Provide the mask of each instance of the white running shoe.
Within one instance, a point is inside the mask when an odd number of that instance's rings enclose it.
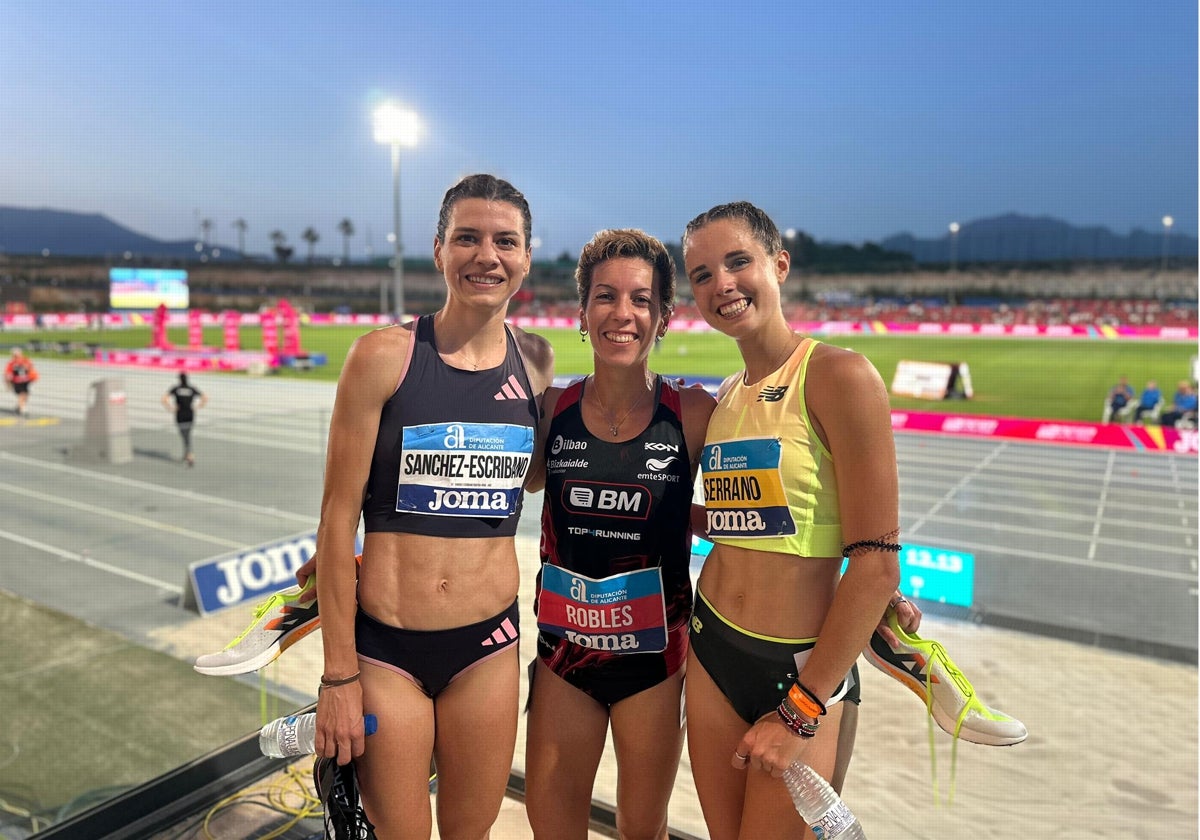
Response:
[[[889,608],[887,615],[888,623],[899,641],[899,647],[893,650],[877,631],[863,653],[870,663],[907,687],[924,701],[930,714],[939,727],[957,738],[984,745],[1003,746],[1018,744],[1027,738],[1027,729],[1019,720],[984,705],[978,698],[972,685],[953,662],[941,644],[935,641],[923,639],[915,633],[906,633],[899,625],[894,608]]]
[[[317,577],[313,574],[309,576],[303,588],[297,585],[276,592],[256,607],[254,619],[247,628],[220,652],[199,656],[194,664],[194,670],[204,675],[225,676],[247,674],[258,670],[271,662],[292,645],[319,627],[320,623],[315,589]]]

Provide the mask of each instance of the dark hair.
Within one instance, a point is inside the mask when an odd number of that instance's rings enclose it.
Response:
[[[659,282],[659,301],[665,313],[669,313],[673,307],[676,284],[676,270],[672,256],[660,240],[638,229],[610,229],[598,232],[582,249],[575,273],[575,278],[580,305],[585,307],[591,290],[593,272],[598,265],[608,260],[620,258],[640,259],[650,265]]]
[[[511,204],[521,212],[524,222],[524,243],[526,251],[530,247],[532,224],[531,212],[525,196],[509,182],[489,174],[472,174],[464,177],[445,193],[439,213],[436,235],[438,240],[444,242],[446,232],[454,205],[460,200],[472,198],[480,198],[489,201],[501,201]]]
[[[722,219],[731,219],[739,221],[746,225],[754,237],[764,248],[768,255],[774,256],[782,250],[782,238],[776,225],[764,211],[749,202],[737,201],[715,206],[688,222],[684,232],[683,247],[686,252],[689,237],[695,232],[709,223]]]
[[[180,372],[179,375],[179,380],[181,385],[186,386],[188,385],[188,379],[186,373]]]

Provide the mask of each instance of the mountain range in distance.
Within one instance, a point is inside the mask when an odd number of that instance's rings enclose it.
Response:
[[[1170,258],[1196,259],[1198,252],[1198,238],[1180,233],[1136,229],[1123,236],[1101,226],[1079,227],[1051,217],[1032,217],[1014,213],[962,223],[958,233],[924,240],[905,232],[887,237],[877,244],[885,250],[911,254],[916,264],[1142,260],[1160,259],[1165,251]],[[135,232],[103,215],[49,209],[0,206],[0,254],[111,258],[128,254],[137,258],[196,260],[200,255],[196,240],[166,241]],[[225,262],[242,259],[235,247],[204,248],[206,259]],[[821,242],[820,247],[830,247],[836,243]]]

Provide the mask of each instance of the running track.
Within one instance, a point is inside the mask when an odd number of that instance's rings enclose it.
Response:
[[[210,397],[194,432],[199,465],[190,471],[179,464],[180,446],[171,415],[158,402],[175,377],[167,371],[109,368],[84,363],[39,360],[40,379],[33,388],[30,421],[16,419],[12,394],[0,396],[0,587],[139,640],[158,627],[192,619],[180,606],[188,563],[316,528],[326,433],[335,389],[331,384],[199,373],[190,378]],[[972,553],[976,559],[976,602],[970,612],[928,604],[928,609],[1087,643],[1195,662],[1197,645],[1197,461],[1196,457],[899,433],[897,439],[901,484],[901,529],[905,541]],[[90,384],[104,377],[123,381],[135,459],[120,466],[73,456],[82,440]],[[528,497],[520,533],[535,538],[541,497]]]

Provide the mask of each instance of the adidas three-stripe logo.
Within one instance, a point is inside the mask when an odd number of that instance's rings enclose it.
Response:
[[[518,631],[512,623],[510,619],[505,618],[492,634],[481,642],[481,646],[492,646],[503,645],[509,642],[515,641],[518,637]]]
[[[511,374],[500,390],[494,395],[494,399],[498,401],[517,399],[527,400],[529,398],[515,375]]]

